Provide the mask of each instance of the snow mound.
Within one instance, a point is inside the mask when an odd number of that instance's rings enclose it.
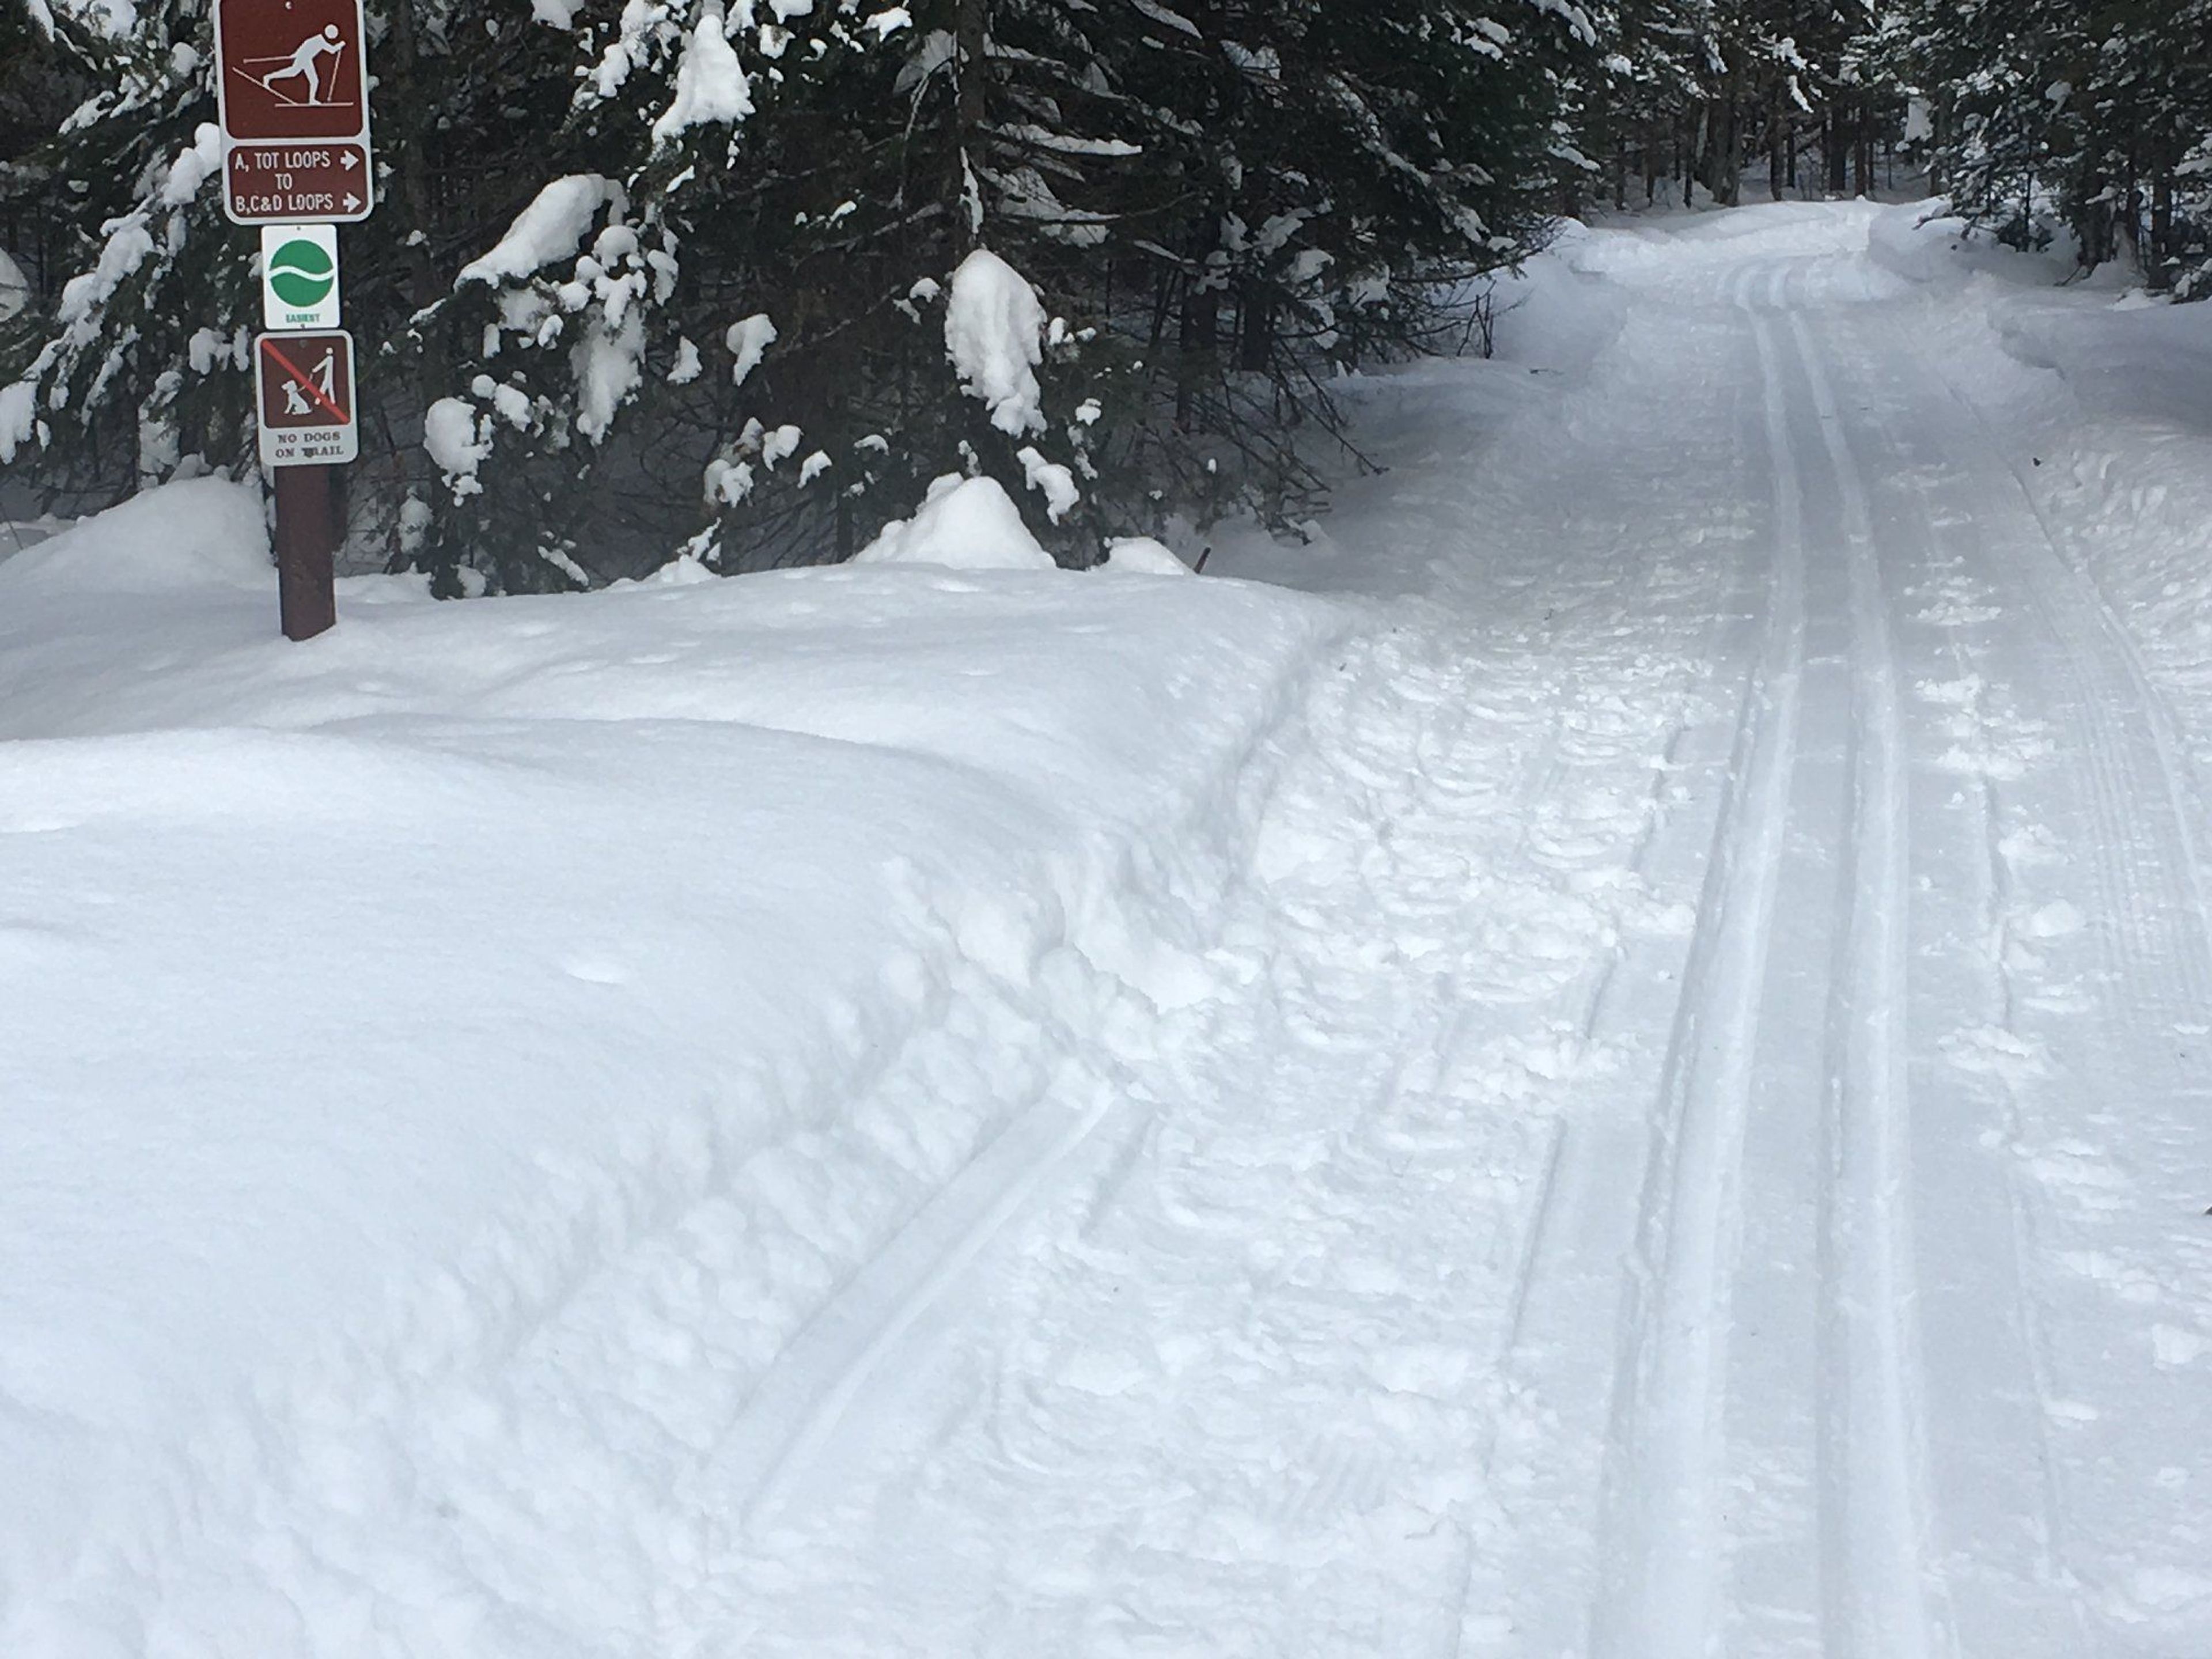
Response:
[[[1097,568],[1114,574],[1174,576],[1192,575],[1191,568],[1164,544],[1153,538],[1139,537],[1109,540],[1108,555]]]
[[[941,1188],[988,1147],[1085,1114],[1127,1043],[1217,987],[1212,957],[1285,729],[1337,663],[1353,613],[1247,585],[945,580],[841,567],[558,598],[355,605],[312,647],[279,639],[271,595],[222,583],[260,556],[252,493],[204,482],[161,490],[21,556],[46,577],[216,578],[195,595],[35,594],[0,574],[0,1655],[522,1659],[667,1653],[653,1603],[686,1577],[694,1513],[732,1513],[717,1452],[782,1352]],[[975,485],[939,495],[938,520],[1003,500]]]
[[[17,597],[67,592],[158,594],[210,587],[267,588],[275,583],[261,501],[258,489],[220,478],[208,477],[172,483],[140,495],[16,556],[0,566],[0,605]]]
[[[912,519],[890,523],[851,561],[856,564],[926,564],[973,570],[1055,568],[1054,562],[1028,529],[1012,500],[995,480],[987,477],[963,478],[955,474],[942,476],[931,484],[923,505]]]

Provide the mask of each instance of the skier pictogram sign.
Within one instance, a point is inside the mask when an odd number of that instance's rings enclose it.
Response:
[[[215,13],[219,112],[224,139],[225,211],[237,223],[364,219],[374,205],[365,54],[366,32],[361,0],[216,0]]]
[[[355,415],[353,341],[343,330],[319,332],[260,335],[255,342],[260,458],[265,466],[337,464],[355,460],[359,449]]]

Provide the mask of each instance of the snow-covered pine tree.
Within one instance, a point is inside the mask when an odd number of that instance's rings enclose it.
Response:
[[[528,16],[471,0],[375,0],[372,10],[382,206],[344,239],[348,321],[363,346],[364,462],[351,473],[356,549],[433,571],[441,592],[564,586],[650,569],[684,546],[724,569],[850,553],[949,471],[992,473],[1063,559],[1087,562],[1104,535],[1195,521],[1239,503],[1269,509],[1317,483],[1304,434],[1328,421],[1328,377],[1362,356],[1423,343],[1442,287],[1528,251],[1574,158],[1563,102],[1594,46],[1590,19],[1562,0],[536,0]],[[218,215],[205,0],[146,0],[120,37],[64,27],[52,46],[103,91],[46,144],[70,282],[0,364],[0,442],[50,479],[70,471],[118,491],[194,465],[251,465],[246,373],[253,242]]]
[[[1878,185],[1876,155],[1902,133],[1908,100],[1872,44],[1881,15],[1864,0],[1619,0],[1599,13],[1613,79],[1593,99],[1580,132],[1611,175],[1615,204],[1627,206],[1634,176],[1646,204],[1659,198],[1661,179],[1674,179],[1673,199],[1691,200],[1701,186],[1711,201],[1729,206],[1740,203],[1745,173],[1764,158],[1769,194],[1869,192]]]
[[[50,310],[29,313],[5,343],[0,369],[0,464],[12,464],[30,451],[57,451],[58,481],[94,494],[165,477],[183,453],[234,452],[243,421],[244,397],[225,394],[217,372],[240,365],[248,271],[212,241],[227,229],[205,185],[216,162],[212,93],[205,58],[161,6],[149,6],[135,27],[116,33],[70,9],[40,9],[28,20],[58,71],[101,89],[66,118],[54,142],[30,158],[42,185],[49,270],[71,272]]]
[[[1893,33],[1895,55],[1936,111],[1932,149],[1939,182],[1962,212],[2014,244],[2044,246],[2062,228],[2086,265],[2131,257],[2151,283],[2190,297],[2212,291],[2212,64],[2204,46],[2212,35],[2212,0],[2111,0],[2088,7],[2045,0],[1911,0]]]

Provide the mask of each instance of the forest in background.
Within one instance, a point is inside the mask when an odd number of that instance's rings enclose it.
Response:
[[[362,346],[362,459],[346,474],[355,561],[429,572],[439,592],[560,590],[645,573],[684,550],[723,571],[845,557],[951,472],[997,477],[1062,562],[1087,565],[1110,536],[1158,534],[1188,550],[1225,514],[1296,522],[1358,456],[1329,390],[1346,370],[1419,351],[1482,349],[1493,321],[1487,278],[1539,250],[1560,216],[1654,203],[1866,192],[1905,167],[2014,245],[2069,244],[2085,265],[2130,261],[2148,287],[2189,298],[2212,289],[2212,1],[1492,0],[370,0],[379,210],[343,234],[345,319]],[[258,240],[222,216],[206,0],[0,0],[0,245],[23,274],[27,301],[0,327],[0,456],[11,478],[73,512],[183,474],[252,465],[247,351],[258,325]],[[999,324],[1032,341],[1034,396],[996,398],[947,359],[950,276],[981,248],[1018,272]]]

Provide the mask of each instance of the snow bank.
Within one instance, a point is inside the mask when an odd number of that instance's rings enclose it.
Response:
[[[994,479],[951,475],[935,479],[915,516],[888,525],[851,562],[860,565],[897,564],[937,565],[970,570],[1052,569],[1055,563],[1027,528],[1014,501]]]
[[[17,609],[46,595],[191,594],[213,588],[273,592],[275,580],[258,489],[210,477],[182,483],[137,497],[16,555],[0,568],[0,601]]]
[[[2173,710],[2202,800],[2212,794],[2212,305],[2166,305],[2123,286],[2061,284],[2073,271],[2066,258],[2013,252],[1925,206],[1887,211],[1872,228],[1871,257],[1917,286],[1916,301],[1936,315],[1945,349],[1939,365],[1964,402],[1997,438],[2063,554],[2096,584]]]
[[[1193,574],[1189,567],[1164,544],[1152,538],[1123,538],[1109,541],[1107,556],[1097,568],[1115,574],[1179,576]]]
[[[1601,231],[1576,234],[1562,241],[1559,252],[1575,269],[1601,275],[1632,287],[1650,283],[1671,287],[1680,283],[1686,270],[1698,265],[1717,268],[1735,266],[1749,255],[1811,256],[1856,254],[1865,251],[1871,226],[1884,210],[1869,202],[1760,204],[1723,212],[1634,216],[1607,222]]]
[[[14,1657],[665,1654],[664,1598],[696,1583],[702,1540],[655,1525],[671,1492],[705,1477],[752,1385],[814,1310],[965,1160],[1028,1106],[1073,1109],[1115,1085],[1100,1032],[1139,1042],[1157,1006],[1202,997],[1237,965],[1213,938],[1281,745],[1351,624],[1340,609],[1235,583],[1100,582],[1067,574],[840,568],[560,599],[342,605],[339,629],[304,647],[281,641],[252,492],[209,482],[161,489],[0,565],[0,951],[9,1036],[0,1055],[0,1651]]]

